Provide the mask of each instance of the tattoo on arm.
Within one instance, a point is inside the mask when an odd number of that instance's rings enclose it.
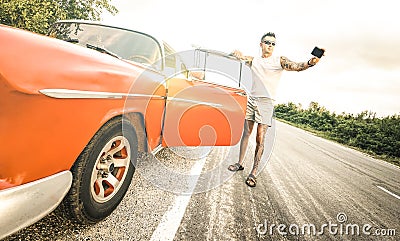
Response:
[[[281,65],[283,69],[290,71],[301,71],[305,70],[309,68],[309,66],[307,62],[294,62],[290,60],[286,57],[282,56],[280,59]]]

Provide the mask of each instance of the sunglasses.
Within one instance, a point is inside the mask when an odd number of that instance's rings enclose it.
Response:
[[[275,46],[276,43],[268,40],[266,40],[261,42],[265,43],[263,44]]]

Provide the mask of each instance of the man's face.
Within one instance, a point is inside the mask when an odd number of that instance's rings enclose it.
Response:
[[[273,51],[275,46],[276,40],[274,37],[270,36],[265,36],[260,44],[260,46],[262,49],[262,53],[265,54],[272,54]]]

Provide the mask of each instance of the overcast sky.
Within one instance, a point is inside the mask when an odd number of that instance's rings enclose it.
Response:
[[[307,107],[311,101],[316,101],[331,111],[353,113],[359,113],[364,110],[374,111],[380,116],[400,114],[400,18],[395,0],[365,1],[338,0],[332,1],[304,0],[300,1],[292,0],[281,1],[257,0],[240,1],[224,0],[204,0],[200,1],[180,0],[112,0],[111,3],[121,11],[115,16],[103,14],[104,22],[147,32],[163,39],[178,51],[192,50],[192,45],[228,52],[238,49],[248,55],[260,55],[259,42],[263,33],[271,31],[276,33],[277,43],[274,54],[283,55],[294,61],[306,61],[311,57],[310,53],[314,46],[326,48],[326,54],[317,66],[304,72],[287,72],[283,74],[277,98],[277,103],[295,102]]]

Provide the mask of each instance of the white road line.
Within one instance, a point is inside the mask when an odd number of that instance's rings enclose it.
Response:
[[[189,194],[185,194],[177,195],[175,199],[174,203],[169,209],[163,216],[159,224],[153,234],[150,240],[152,241],[169,240],[173,240],[178,229],[192,195],[197,183],[198,179],[206,160],[206,158],[202,158],[202,159],[196,162],[192,168],[190,172],[191,179],[190,179],[188,184],[190,189],[189,190]]]
[[[399,196],[395,194],[380,186],[377,186],[377,187],[387,193],[400,200],[400,196]]]

